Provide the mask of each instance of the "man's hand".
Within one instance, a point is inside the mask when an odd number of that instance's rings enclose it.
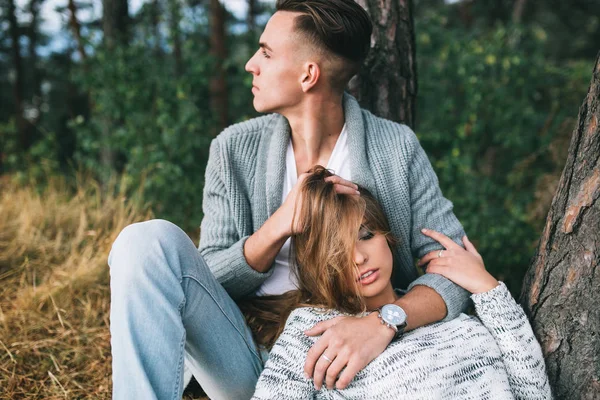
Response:
[[[298,178],[298,180],[279,209],[255,232],[247,239],[244,245],[244,255],[248,264],[255,270],[262,273],[267,272],[272,265],[274,260],[285,242],[291,235],[298,232],[301,228],[299,218],[300,212],[302,205],[298,197],[302,184],[309,174],[304,172]],[[329,182],[333,182],[337,193],[353,194],[358,195],[357,186],[351,182],[344,179],[338,176],[334,175],[324,179]]]
[[[310,173],[304,173],[299,176],[297,182],[291,190],[281,207],[276,212],[278,220],[282,223],[281,229],[287,237],[297,233],[301,230],[300,222],[298,218],[302,205],[299,196],[300,190],[304,181]],[[355,195],[359,194],[357,185],[336,175],[328,177],[324,181],[334,183],[334,186],[337,193],[341,193]]]
[[[319,323],[309,330],[305,331],[306,336],[316,336],[322,334],[321,338],[312,346],[308,353],[304,368],[305,376],[309,379],[313,376],[315,388],[319,391],[324,381],[329,389],[333,389],[334,385],[339,389],[344,389],[351,382],[355,375],[374,359],[382,353],[393,339],[394,331],[388,327],[380,323],[376,311],[363,318],[351,317],[339,317]]]

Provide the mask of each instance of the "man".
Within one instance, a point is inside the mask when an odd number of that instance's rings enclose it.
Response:
[[[410,291],[395,303],[406,313],[406,330],[457,316],[466,307],[467,293],[440,275],[428,274],[418,277],[412,258],[434,253],[436,257],[444,257],[438,243],[419,233],[423,227],[441,231],[458,243],[464,234],[448,200],[442,197],[435,174],[413,132],[408,127],[379,118],[360,108],[355,99],[344,93],[344,87],[357,71],[368,52],[372,27],[366,12],[352,0],[278,0],[277,11],[269,21],[261,37],[258,50],[245,67],[253,76],[254,107],[257,111],[271,114],[231,126],[212,141],[205,182],[200,245],[198,251],[180,229],[165,221],[150,221],[126,227],[115,242],[108,261],[111,267],[111,321],[114,398],[181,398],[184,358],[205,391],[213,399],[250,399],[266,355],[258,349],[235,301],[251,295],[280,294],[295,287],[289,272],[289,238],[297,229],[293,220],[297,191],[306,171],[318,163],[332,169],[337,175],[331,178],[338,192],[360,195],[351,180],[368,188],[378,198],[401,245],[395,249],[395,284]],[[317,325],[305,334],[322,336],[310,351],[304,367],[307,379],[314,379],[315,386],[346,387],[358,371],[383,352],[401,326],[393,326],[374,313],[364,318],[346,318]]]

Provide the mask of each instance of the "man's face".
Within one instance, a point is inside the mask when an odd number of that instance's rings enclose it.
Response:
[[[253,86],[252,91],[254,95],[253,106],[259,112],[282,112],[300,103],[304,93],[301,87],[303,68],[309,46],[303,44],[294,30],[294,18],[299,14],[295,13],[279,11],[272,16],[259,40],[259,48],[247,63],[245,69],[253,75]]]

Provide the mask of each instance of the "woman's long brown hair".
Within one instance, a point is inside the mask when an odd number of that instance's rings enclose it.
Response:
[[[302,184],[298,200],[302,205],[299,210],[300,232],[292,236],[291,247],[290,268],[297,278],[298,288],[280,295],[255,297],[238,303],[253,334],[256,343],[270,349],[281,332],[290,313],[296,308],[307,306],[338,310],[351,315],[366,311],[366,306],[360,292],[356,277],[356,267],[353,257],[355,245],[361,226],[371,232],[385,235],[390,246],[396,244],[396,240],[391,233],[384,213],[373,195],[368,190],[359,187],[360,196],[347,195],[336,193],[334,184],[324,180],[333,174],[322,166],[315,166]]]

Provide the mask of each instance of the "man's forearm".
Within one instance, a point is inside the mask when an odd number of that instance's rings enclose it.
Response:
[[[276,211],[258,230],[247,239],[244,245],[244,255],[248,264],[257,271],[263,273],[268,271],[284,243],[288,239],[289,235],[281,230],[281,225],[278,219],[280,215]]]
[[[407,324],[405,331],[411,330],[433,323],[438,322],[445,318],[447,311],[446,305],[444,300],[436,291],[429,287],[422,285],[415,285],[412,289],[394,303],[403,308],[407,315]]]

